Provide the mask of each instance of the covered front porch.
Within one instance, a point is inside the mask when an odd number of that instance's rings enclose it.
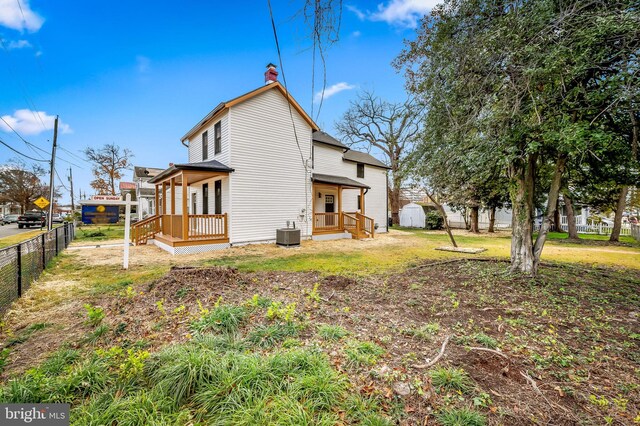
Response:
[[[216,178],[226,178],[233,170],[216,161],[206,162],[175,165],[164,171],[149,182],[155,185],[155,204],[158,208],[158,213],[144,220],[132,225],[132,239],[136,245],[146,243],[149,239],[153,239],[156,245],[166,249],[173,253],[178,253],[174,248],[211,245],[228,245],[229,241],[228,224],[228,213],[207,214],[195,214],[195,201],[192,207],[189,202],[190,196],[194,198],[191,187]]]
[[[365,194],[371,188],[347,177],[313,174],[313,214],[312,233],[313,237],[337,235],[348,233],[353,239],[373,238],[375,233],[375,226],[374,219],[365,215]]]

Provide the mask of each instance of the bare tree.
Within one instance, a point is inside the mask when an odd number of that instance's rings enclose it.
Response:
[[[14,203],[19,205],[21,213],[23,213],[31,208],[35,200],[42,196],[48,198],[49,194],[48,185],[43,184],[41,177],[46,174],[45,170],[38,165],[34,165],[29,169],[26,164],[20,161],[14,161],[6,165],[0,166],[0,202]],[[59,192],[55,191],[54,195],[59,198]]]
[[[363,148],[370,152],[377,150],[383,153],[390,168],[389,197],[393,221],[395,224],[399,223],[400,189],[407,177],[409,169],[409,159],[414,150],[415,139],[420,130],[420,116],[423,109],[415,100],[411,99],[401,103],[393,103],[383,100],[375,95],[372,91],[362,91],[358,95],[356,100],[352,102],[340,121],[336,123],[336,128],[340,135],[345,138],[349,146]]]
[[[93,163],[92,171],[94,178],[90,184],[99,194],[105,194],[116,195],[116,181],[122,180],[122,173],[132,167],[130,160],[134,154],[127,148],[122,149],[118,146],[114,144],[105,144],[102,148],[97,148],[87,147],[84,151],[86,158]]]

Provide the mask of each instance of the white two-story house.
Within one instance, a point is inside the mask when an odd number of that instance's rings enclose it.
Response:
[[[174,254],[208,251],[240,244],[274,242],[277,229],[292,226],[299,228],[303,239],[372,238],[377,233],[387,231],[387,166],[369,154],[354,151],[321,130],[311,118],[278,81],[276,67],[270,64],[265,75],[265,85],[229,101],[220,103],[182,137],[181,142],[188,150],[188,162],[174,164],[151,179],[149,183],[155,185],[157,213],[133,226],[133,237],[137,244],[152,239],[156,245]]]

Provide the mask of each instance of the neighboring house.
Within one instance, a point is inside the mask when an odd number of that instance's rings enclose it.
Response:
[[[163,171],[164,169],[139,166],[134,166],[133,178],[135,186],[135,198],[137,201],[137,208],[138,218],[142,219],[156,214],[155,193],[155,186],[149,183],[150,180]]]
[[[387,166],[368,154],[353,151],[334,138],[323,132],[278,81],[275,66],[270,64],[265,75],[265,85],[243,95],[218,105],[181,138],[182,144],[188,148],[188,163],[176,164],[156,175],[149,183],[155,185],[158,214],[135,225],[134,236],[140,241],[153,237],[155,244],[174,254],[199,252],[228,247],[232,245],[275,241],[276,230],[293,224],[300,229],[302,238],[324,239],[373,237],[376,232],[386,232],[387,204]]]
[[[22,213],[21,212],[20,206],[14,203],[7,203],[3,204],[0,204],[0,215],[18,214]]]
[[[123,181],[119,182],[119,189],[123,200],[125,200],[127,194],[131,194],[131,201],[136,201],[136,184],[132,182],[126,182]]]

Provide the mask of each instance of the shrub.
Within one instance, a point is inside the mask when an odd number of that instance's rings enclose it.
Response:
[[[271,320],[275,320],[280,319],[289,322],[294,320],[296,312],[295,310],[296,306],[296,303],[290,303],[282,307],[282,302],[272,302],[267,311],[267,318]]]
[[[444,224],[442,216],[437,211],[431,210],[426,213],[425,218],[425,228],[428,230],[438,230],[442,229]]]
[[[105,315],[103,308],[93,306],[89,304],[85,304],[84,307],[87,313],[88,318],[86,322],[90,325],[94,327],[100,324],[103,319],[104,319]]]
[[[438,367],[433,370],[430,373],[432,384],[436,389],[441,389],[447,391],[458,391],[464,393],[468,392],[473,388],[473,383],[467,374],[463,369],[448,367]]]

